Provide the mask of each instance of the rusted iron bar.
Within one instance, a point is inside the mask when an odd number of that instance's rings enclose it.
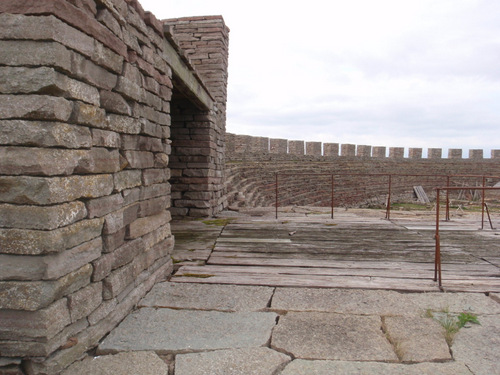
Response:
[[[391,199],[392,181],[392,175],[388,175],[388,193],[387,202],[386,215],[386,219],[389,220],[390,220],[391,203]]]
[[[276,173],[275,176],[275,211],[276,219],[278,219],[278,194],[279,190],[278,179],[278,173]]]
[[[441,271],[441,264],[440,243],[439,226],[440,204],[440,190],[439,187],[436,191],[436,216],[435,239],[435,262],[434,277],[434,281],[438,281],[438,285],[441,289],[442,284]]]
[[[449,202],[450,204],[449,195],[449,191],[447,188],[446,193],[446,216],[445,220],[448,221],[450,221],[450,215]],[[447,179],[447,187],[450,187],[450,177],[448,174]]]
[[[481,200],[482,213],[481,224],[481,229],[484,229],[484,208],[486,203],[485,202],[485,192],[483,189],[481,196],[482,197]],[[486,177],[483,177],[482,182],[482,186],[484,189],[486,182]],[[491,222],[490,223],[491,225]]]
[[[441,262],[440,235],[439,232],[440,201],[440,190],[455,190],[472,189],[481,190],[483,193],[483,198],[486,190],[500,190],[500,187],[471,187],[467,186],[461,187],[452,187],[448,186],[444,187],[436,188],[436,213],[435,236],[435,258],[434,281],[438,281],[438,285],[441,289],[442,285]],[[489,209],[483,199],[482,211],[486,208],[490,222],[491,229],[494,229],[491,220],[489,213]]]
[[[331,178],[331,219],[333,219],[334,215],[334,176],[332,173]]]

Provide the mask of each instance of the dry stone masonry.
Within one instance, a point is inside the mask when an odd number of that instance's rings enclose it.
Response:
[[[175,242],[170,230],[171,214],[187,216],[209,216],[224,209],[224,151],[228,42],[228,29],[219,16],[176,19],[161,22],[134,0],[5,0],[0,3],[0,367],[14,373],[21,367],[29,374],[56,374],[80,358],[123,319],[155,283],[166,278],[172,271],[171,253]]]
[[[405,200],[413,197],[413,186],[423,186],[430,194],[436,186],[446,186],[446,176],[453,175],[500,176],[500,150],[491,150],[491,158],[483,158],[483,150],[470,150],[468,159],[462,158],[462,149],[449,149],[448,158],[442,158],[442,149],[428,148],[427,158],[422,158],[422,148],[410,148],[405,158],[405,148],[348,144],[309,142],[298,140],[274,139],[227,133],[226,174],[226,183],[230,207],[234,209],[244,204],[251,207],[266,206],[274,206],[276,202],[276,172],[283,176],[279,180],[279,206],[296,205],[330,206],[332,201],[331,174],[334,178],[334,206],[384,205],[388,190],[388,177],[380,174],[405,175],[411,174],[428,175],[440,175],[444,177],[396,177],[392,179],[392,192]],[[482,184],[482,178],[456,178],[450,182],[452,186],[460,186]],[[489,187],[500,180],[496,178],[488,180]],[[312,177],[311,173],[324,175]]]

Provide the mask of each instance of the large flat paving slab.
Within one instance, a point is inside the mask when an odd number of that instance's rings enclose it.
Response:
[[[272,310],[335,312],[335,313],[365,315],[396,315],[400,316],[413,315],[421,315],[428,310],[437,311],[447,311],[451,313],[458,313],[463,312],[487,314],[500,314],[500,305],[494,298],[487,296],[483,293],[443,293],[439,292],[421,293],[402,293],[394,291],[353,289],[285,288],[277,288],[274,294],[271,306]]]
[[[115,355],[107,355],[93,358],[89,356],[83,360],[72,365],[61,374],[63,375],[104,375],[127,374],[156,375],[168,375],[169,367],[155,352],[123,352]]]
[[[475,375],[500,375],[500,315],[482,315],[478,317],[480,325],[474,324],[467,328],[462,328],[456,335],[452,346],[452,350],[455,360],[468,366]]]
[[[452,359],[448,345],[446,341],[444,329],[438,322],[433,319],[415,316],[410,318],[406,316],[390,316],[384,318],[384,325],[387,335],[394,347],[399,359],[404,362],[441,362],[448,361]]]
[[[269,302],[273,294],[274,288],[266,287],[256,287],[229,285],[189,284],[185,284],[165,282],[156,285],[138,305],[142,307],[147,307],[185,309],[215,310],[222,311],[257,311],[266,309]]]
[[[318,375],[337,374],[360,375],[456,375],[475,375],[467,369],[466,365],[455,363],[431,363],[409,364],[400,364],[369,362],[329,361],[319,361],[295,360],[289,364],[280,375]]]
[[[231,348],[243,348],[264,346],[269,341],[272,329],[275,325],[277,314],[270,312],[236,312],[232,313],[212,311],[179,310],[147,308],[141,308],[131,314],[116,328],[112,331],[98,347],[98,354],[114,353],[122,351],[145,351],[152,350],[161,354],[180,353]]]
[[[372,316],[359,316],[317,312],[291,312],[279,318],[278,324],[273,332],[271,347],[279,351],[290,353],[296,358],[309,359],[354,360],[371,361],[397,361],[398,359],[390,343],[382,332],[382,323],[380,317]]]
[[[176,358],[175,375],[273,375],[286,366],[291,360],[290,356],[263,347],[257,348],[222,350],[210,352],[185,354],[177,355]]]
[[[405,294],[393,291],[375,290],[345,289],[294,288],[277,288],[273,297],[271,308],[276,310],[295,311],[304,311],[333,312],[343,314],[370,315],[402,315],[415,314],[417,309],[412,301],[411,294]]]

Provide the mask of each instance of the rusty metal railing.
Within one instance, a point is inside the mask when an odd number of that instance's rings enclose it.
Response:
[[[440,235],[439,231],[440,227],[440,192],[444,190],[447,192],[451,190],[461,190],[463,189],[480,190],[484,193],[482,195],[481,212],[482,212],[481,219],[481,229],[484,229],[484,216],[485,210],[487,211],[490,228],[494,229],[487,204],[486,205],[485,200],[486,190],[500,190],[500,187],[484,187],[486,186],[478,187],[453,187],[448,186],[444,187],[436,188],[436,214],[435,235],[435,239],[434,280],[438,282],[438,286],[442,289],[442,277]],[[485,180],[483,178],[483,185]]]
[[[392,174],[384,173],[362,174],[345,174],[313,173],[301,173],[297,174],[281,173],[275,173],[275,203],[276,219],[278,218],[279,198],[279,188],[280,190],[279,176],[285,177],[318,176],[329,176],[331,180],[330,184],[331,198],[331,217],[333,220],[334,212],[334,195],[335,177],[351,177],[355,176],[362,177],[387,177],[387,190],[386,213],[385,218],[390,221],[391,209],[391,203],[393,190],[394,178],[399,177],[421,177],[437,179],[441,179],[443,182],[446,181],[446,187],[451,187],[450,185],[453,179],[460,178],[473,178],[482,180],[482,187],[486,187],[486,180],[489,178],[496,179],[500,179],[500,176],[476,175],[470,175],[450,174],[446,175],[442,174]],[[450,207],[449,191],[447,191],[446,198],[446,221],[450,220]],[[469,187],[463,186],[453,190],[475,189],[480,187]],[[435,186],[439,186],[436,180],[433,184]],[[483,205],[484,203],[484,196],[483,198]]]

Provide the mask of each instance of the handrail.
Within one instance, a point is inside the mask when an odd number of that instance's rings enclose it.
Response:
[[[385,218],[390,221],[391,205],[392,191],[393,177],[417,177],[446,178],[446,187],[450,187],[451,179],[454,178],[482,178],[482,187],[486,187],[486,179],[491,178],[496,178],[500,179],[500,176],[486,175],[473,175],[451,174],[401,174],[379,173],[364,174],[362,173],[300,173],[294,174],[277,172],[275,175],[275,215],[278,220],[279,195],[279,175],[284,177],[289,176],[331,176],[331,217],[333,220],[334,212],[334,194],[335,176],[349,176],[372,177],[370,176],[382,177],[386,176],[388,179],[387,186],[388,184],[386,214]],[[446,221],[450,221],[449,199],[449,195],[447,190],[446,201]],[[460,187],[453,190],[472,189],[477,189],[480,187]],[[483,195],[483,206],[484,204],[484,193]]]
[[[435,236],[435,258],[434,262],[435,266],[434,271],[434,281],[438,281],[439,288],[442,288],[441,256],[440,236],[439,231],[440,200],[440,192],[443,190],[449,191],[450,190],[456,190],[469,189],[482,190],[483,192],[482,197],[482,210],[481,229],[485,228],[484,227],[484,213],[485,207],[488,212],[488,217],[490,224],[491,229],[494,229],[492,224],[490,215],[489,214],[489,210],[486,204],[484,199],[485,195],[485,191],[490,190],[500,190],[500,187],[473,187],[469,186],[461,187],[452,187],[448,186],[446,187],[442,187],[436,188],[436,213]]]

